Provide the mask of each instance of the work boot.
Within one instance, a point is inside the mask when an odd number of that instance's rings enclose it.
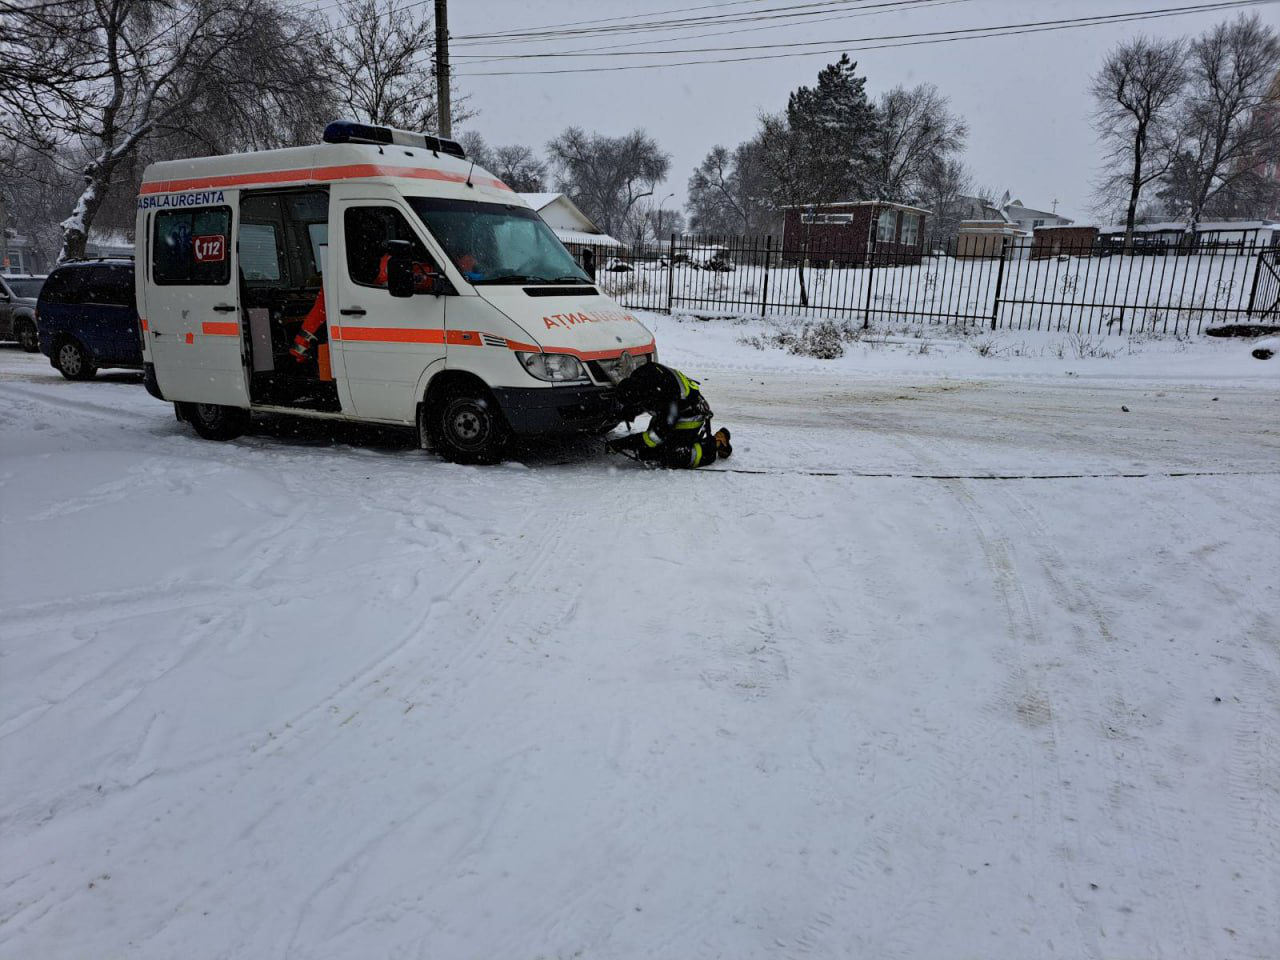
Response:
[[[721,428],[714,434],[714,438],[716,445],[718,458],[723,459],[729,458],[732,454],[732,447],[730,441],[730,431],[726,428]]]

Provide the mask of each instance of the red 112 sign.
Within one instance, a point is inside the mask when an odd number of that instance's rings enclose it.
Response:
[[[211,235],[194,237],[194,258],[196,262],[219,262],[225,259],[226,252],[225,237],[221,235]]]

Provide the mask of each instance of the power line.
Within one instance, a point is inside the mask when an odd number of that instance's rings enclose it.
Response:
[[[809,18],[824,12],[835,12],[856,3],[863,9],[883,8],[888,9],[909,7],[923,0],[880,0],[874,4],[866,0],[812,0],[807,3],[729,14],[716,14],[672,20],[653,20],[565,31],[562,26],[537,28],[525,33],[471,34],[451,35],[452,46],[489,46],[502,44],[555,42],[575,36],[681,31],[705,26],[728,25],[761,21]],[[316,31],[317,36],[330,35],[381,19],[380,15],[333,25]],[[401,14],[433,0],[414,0],[395,11]],[[706,4],[710,7],[736,5],[732,4]]]
[[[982,32],[995,29],[1012,30],[1028,27],[1066,25],[1087,26],[1104,24],[1138,14],[1153,14],[1190,11],[1195,8],[1160,8],[1155,10],[1059,19],[1008,24],[997,27],[976,27],[863,37],[840,41],[833,40],[803,41],[733,46],[664,49],[660,50],[620,52],[615,56],[641,56],[678,55],[698,53],[739,52],[750,50],[782,49],[829,45],[833,43],[850,43],[909,39],[937,36],[941,37]],[[544,51],[500,56],[493,60],[516,60],[570,57],[593,57],[595,53],[558,51]],[[1218,0],[1218,2],[1200,4],[1205,9],[1260,2],[1270,2],[1270,0]]]
[[[819,18],[790,23],[780,26],[773,24],[751,27],[744,27],[686,35],[675,39],[690,40],[792,28],[820,23],[831,23],[880,15],[884,12],[877,10],[865,10],[857,12],[829,16],[819,13],[801,14],[806,18]],[[571,54],[604,53],[660,43],[669,42],[674,38],[655,38],[620,44],[609,44],[602,46],[577,48],[556,53]],[[491,52],[482,54],[457,54],[472,60],[467,66],[475,66],[487,63],[522,58],[518,55]],[[974,2],[973,0],[900,0],[905,13],[908,7],[912,11],[928,7]],[[661,51],[647,51],[654,54]]]
[[[1065,21],[1042,21],[1024,25],[966,28],[967,36],[955,35],[963,31],[947,31],[951,35],[937,36],[939,32],[902,35],[903,39],[893,42],[862,45],[863,39],[844,41],[813,41],[803,46],[839,43],[843,45],[823,49],[782,53],[633,65],[566,68],[547,70],[458,72],[456,76],[521,76],[611,72],[669,68],[674,66],[697,65],[769,60],[805,56],[936,44],[1017,35],[1051,32],[1102,25],[1160,19],[1176,16],[1276,3],[1280,0],[1225,0],[1219,2],[1105,15],[1094,18],[1075,18]],[[717,52],[736,48],[707,48],[706,52]],[[660,56],[662,51],[645,51],[643,55]],[[510,59],[521,59],[539,56],[530,54]],[[773,44],[766,49],[792,45]],[[740,49],[760,49],[755,46]],[[930,39],[904,39],[917,37]]]
[[[771,7],[749,12],[723,13],[671,19],[568,29],[559,26],[521,31],[504,31],[488,34],[457,35],[456,40],[497,42],[527,41],[540,38],[559,39],[568,37],[683,29],[746,22],[786,19],[826,11],[831,11],[857,4],[864,8],[893,8],[908,5],[916,0],[883,0],[873,3],[868,0],[810,0],[812,2]]]
[[[707,37],[725,36],[776,30],[809,25],[808,23],[795,23],[779,27],[771,24],[763,26],[737,28],[689,35],[679,38],[686,40],[699,39]],[[604,46],[579,48],[567,52],[609,52],[660,43],[668,42],[671,38],[655,38],[622,44],[608,44]],[[950,5],[973,2],[973,0],[907,0],[919,6],[912,6],[912,11],[926,7]],[[866,11],[856,13],[844,14],[819,21],[826,23],[879,15],[881,11]],[[480,56],[486,58],[471,61],[467,66],[474,66],[509,59],[505,54],[469,55],[460,56],[476,57]]]

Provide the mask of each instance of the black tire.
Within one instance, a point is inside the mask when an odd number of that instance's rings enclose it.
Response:
[[[36,326],[30,319],[22,319],[15,322],[14,329],[14,337],[22,350],[28,353],[34,353],[39,351],[39,340]]]
[[[511,431],[496,403],[488,392],[480,389],[463,387],[452,390],[437,403],[430,417],[431,437],[436,450],[449,461],[464,464],[496,464],[503,459],[511,438]]]
[[[78,341],[73,338],[67,338],[62,340],[55,346],[53,360],[54,367],[68,380],[79,381],[92,379],[97,374],[97,368],[88,353]]]
[[[203,439],[218,441],[229,441],[242,435],[248,427],[251,419],[250,411],[240,408],[222,405],[185,402],[181,404],[183,417]]]

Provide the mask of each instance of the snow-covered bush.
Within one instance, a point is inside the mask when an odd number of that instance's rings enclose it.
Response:
[[[861,330],[853,326],[849,321],[822,320],[814,322],[806,322],[798,328],[779,329],[769,334],[739,338],[739,342],[762,350],[771,347],[782,349],[793,355],[812,357],[816,359],[835,359],[844,355],[845,344],[861,339]]]

